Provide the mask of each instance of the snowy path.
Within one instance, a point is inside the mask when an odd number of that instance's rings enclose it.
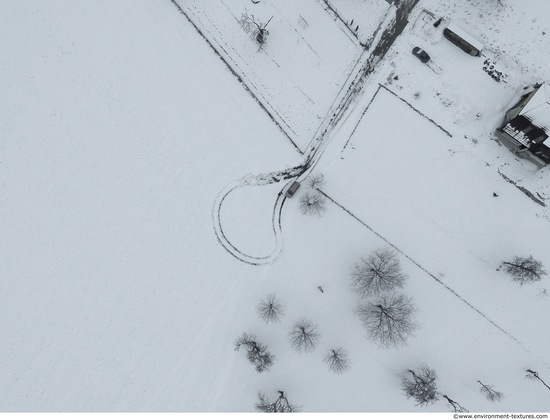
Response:
[[[283,181],[295,178],[303,172],[303,167],[299,167],[275,173],[257,175],[247,175],[226,185],[218,195],[214,203],[212,211],[212,215],[214,223],[214,229],[219,242],[228,252],[241,261],[253,265],[262,265],[275,262],[281,256],[284,246],[282,235],[281,221],[283,205],[286,199],[285,195],[280,192],[277,197],[273,210],[272,217],[272,227],[275,240],[275,244],[273,250],[267,255],[262,257],[248,255],[240,250],[232,244],[225,234],[223,229],[220,215],[222,206],[225,199],[229,194],[238,188],[245,187],[266,185]],[[285,184],[284,190],[293,181],[290,181]]]
[[[219,242],[228,252],[241,261],[253,265],[262,265],[274,263],[280,256],[284,248],[284,243],[281,224],[282,210],[286,199],[283,193],[293,180],[300,181],[306,178],[319,162],[331,139],[330,135],[340,122],[362,92],[370,75],[408,23],[407,17],[418,1],[413,0],[409,2],[403,2],[395,12],[395,16],[391,16],[384,21],[385,28],[372,48],[363,51],[325,117],[319,126],[315,135],[308,146],[303,165],[290,170],[258,175],[247,175],[227,185],[218,195],[213,206],[212,214],[215,232]],[[265,256],[251,256],[238,249],[226,236],[223,229],[220,214],[224,200],[230,193],[241,187],[266,185],[282,181],[290,179],[280,191],[274,204],[272,216],[272,228],[274,236],[274,247],[271,253]]]

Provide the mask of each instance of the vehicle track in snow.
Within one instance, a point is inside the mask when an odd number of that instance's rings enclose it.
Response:
[[[283,205],[287,197],[281,191],[277,196],[272,213],[272,226],[275,242],[273,250],[267,256],[254,256],[244,253],[231,243],[224,232],[221,220],[221,208],[226,197],[237,188],[267,185],[284,181],[289,180],[283,189],[288,185],[306,169],[302,166],[278,172],[256,175],[247,175],[226,185],[219,193],[214,202],[212,214],[214,229],[218,241],[229,253],[242,262],[252,265],[263,265],[275,262],[279,258],[283,251],[284,247],[284,243],[282,239],[282,231],[281,222]]]
[[[253,265],[262,265],[274,263],[283,252],[284,246],[281,223],[283,206],[286,200],[284,193],[292,182],[306,178],[321,158],[331,138],[331,134],[363,90],[370,75],[408,23],[407,17],[419,0],[410,0],[402,2],[395,10],[395,16],[384,19],[380,26],[384,28],[371,48],[363,50],[309,144],[305,152],[300,150],[286,131],[258,97],[254,89],[245,84],[246,75],[242,75],[232,67],[231,61],[227,59],[217,50],[216,45],[209,40],[199,27],[175,0],[170,0],[180,13],[185,17],[246,90],[256,101],[288,138],[299,152],[305,156],[303,164],[298,167],[266,174],[246,175],[226,185],[218,194],[213,204],[212,215],[215,234],[220,244],[233,256],[243,262]],[[274,247],[270,254],[263,256],[253,256],[245,253],[238,249],[226,236],[221,222],[221,209],[226,197],[238,188],[267,185],[284,181],[288,181],[280,190],[274,204],[272,214],[272,227],[274,238]]]
[[[407,17],[416,4],[418,0],[411,0],[403,3],[396,10],[395,17],[390,18],[385,21],[386,26],[374,47],[364,50],[356,62],[326,115],[306,149],[304,162],[301,166],[287,170],[265,174],[255,175],[250,174],[228,184],[221,190],[213,204],[212,215],[215,234],[220,244],[233,256],[239,260],[251,265],[261,265],[272,264],[280,257],[284,249],[284,243],[281,223],[283,206],[286,200],[285,192],[293,181],[299,181],[305,179],[320,160],[330,141],[332,132],[362,92],[370,75],[408,23]],[[227,237],[223,229],[221,218],[221,209],[226,197],[238,188],[272,184],[285,180],[289,180],[279,192],[275,201],[272,213],[272,227],[274,238],[274,248],[267,256],[253,256],[240,251]]]

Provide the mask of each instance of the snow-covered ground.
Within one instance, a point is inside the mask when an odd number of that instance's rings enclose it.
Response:
[[[343,20],[353,33],[355,33],[362,44],[369,44],[373,41],[373,37],[380,28],[380,24],[391,11],[391,4],[384,0],[359,1],[349,0],[326,0],[326,4]]]
[[[206,2],[198,0],[186,1],[177,1],[205,36],[231,64],[245,83],[256,95],[301,151],[305,149],[347,78],[361,52],[357,39],[345,25],[324,10],[319,0],[305,0],[298,2],[278,2],[267,0],[254,4],[249,0]],[[267,44],[263,51],[258,51],[258,45],[244,29],[240,22],[244,12],[266,26],[269,33]]]
[[[343,0],[329,1],[343,16],[337,21],[320,1],[177,2],[234,70],[232,74],[193,26],[169,0],[99,1],[52,3],[22,0],[0,2],[0,36],[11,41],[0,45],[0,227],[1,411],[252,411],[259,391],[274,395],[281,389],[305,412],[375,412],[452,411],[442,400],[423,408],[402,396],[399,376],[425,362],[438,372],[439,391],[474,412],[550,412],[549,392],[541,384],[523,378],[528,367],[550,381],[548,277],[538,284],[520,287],[495,269],[504,258],[532,254],[550,268],[549,211],[504,179],[504,175],[543,199],[549,198],[547,167],[539,171],[495,142],[492,133],[525,85],[548,80],[550,26],[543,18],[550,10],[541,0],[507,0],[505,9],[490,1],[421,0],[410,15],[410,23],[366,83],[365,88],[335,130],[314,170],[326,174],[327,212],[320,218],[302,215],[297,204],[305,186],[282,206],[281,226],[284,248],[277,262],[255,267],[233,258],[216,239],[211,210],[221,190],[247,174],[268,174],[301,165],[303,157],[273,120],[289,134],[303,152],[346,80],[362,49],[345,23],[354,8]],[[409,280],[403,291],[414,299],[419,327],[405,348],[384,350],[368,339],[353,311],[359,300],[349,289],[350,266],[378,246],[394,246]],[[273,248],[272,212],[283,182],[259,186],[243,186],[228,194],[220,211],[220,221],[231,242],[248,255],[265,255]],[[458,25],[486,44],[485,54],[507,73],[506,83],[493,81],[482,69],[483,58],[470,57],[423,23],[423,8]],[[234,340],[243,332],[255,334],[277,358],[270,372],[256,373],[242,350],[234,352]],[[311,318],[322,336],[315,353],[295,354],[287,340],[287,333],[299,317]],[[269,22],[270,40],[260,53],[237,21],[244,8]],[[257,318],[254,307],[270,292],[286,305],[281,323],[266,325]],[[330,372],[321,359],[328,348],[346,347],[353,366],[341,376]],[[496,404],[479,394],[477,380],[494,385],[505,397]],[[410,54],[413,45],[427,49],[437,67],[429,68]],[[361,28],[377,28],[382,16],[357,18]],[[273,119],[262,109],[251,93],[268,109]]]

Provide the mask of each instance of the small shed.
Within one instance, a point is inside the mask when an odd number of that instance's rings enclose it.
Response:
[[[443,34],[447,39],[460,48],[464,51],[473,56],[480,56],[483,48],[483,44],[465,31],[459,27],[452,23],[451,23],[444,29]]]

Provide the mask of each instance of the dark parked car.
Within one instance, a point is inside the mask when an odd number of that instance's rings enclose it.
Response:
[[[300,187],[300,183],[296,181],[289,187],[285,194],[286,197],[291,198],[299,188]]]
[[[426,62],[430,61],[430,57],[425,51],[418,47],[414,47],[412,51],[413,55],[414,55],[418,58],[419,58],[422,63],[428,63]]]

